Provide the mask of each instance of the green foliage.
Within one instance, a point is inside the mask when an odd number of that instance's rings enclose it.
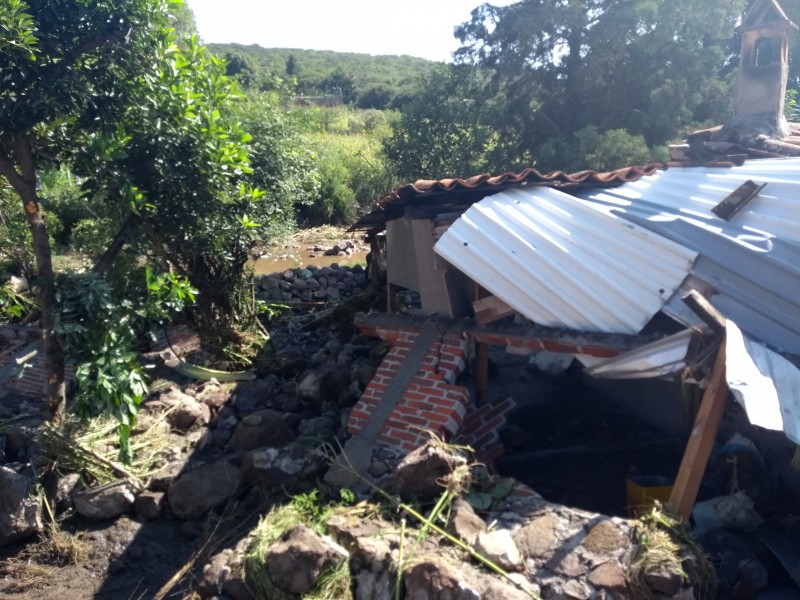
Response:
[[[384,113],[372,110],[362,111],[340,108],[317,108],[304,110],[318,119],[319,131],[309,139],[315,148],[318,159],[316,166],[320,183],[319,192],[310,205],[299,207],[301,223],[315,225],[333,223],[345,224],[353,222],[357,216],[370,209],[396,185],[396,180],[388,168],[382,154],[382,145],[389,131],[388,120]]]
[[[85,420],[102,412],[112,415],[119,423],[120,459],[128,463],[131,459],[129,441],[130,431],[135,424],[138,407],[147,388],[144,377],[133,350],[135,335],[130,316],[124,313],[114,299],[109,285],[93,272],[74,277],[63,277],[60,282],[58,295],[59,309],[56,315],[56,329],[65,341],[67,358],[77,364],[76,377],[79,390],[75,400],[75,409]]]
[[[459,62],[480,67],[491,74],[488,87],[499,105],[477,121],[500,132],[507,164],[512,157],[529,154],[542,170],[563,169],[562,148],[573,143],[573,136],[593,125],[614,148],[626,147],[618,157],[636,156],[642,153],[614,131],[624,130],[632,137],[642,136],[648,147],[661,146],[690,124],[727,116],[730,103],[731,70],[736,61],[736,50],[732,50],[732,34],[746,2],[709,3],[698,0],[678,0],[671,2],[600,0],[572,0],[555,4],[541,0],[525,0],[501,8],[484,3],[473,11],[471,20],[458,28],[457,36],[464,46],[456,53]],[[586,167],[597,168],[599,155],[590,148],[588,153],[578,158]],[[579,137],[591,145],[593,135],[583,134]]]
[[[398,176],[403,180],[436,179],[447,177],[464,177],[486,171],[501,172],[525,161],[526,154],[514,155],[516,148],[506,148],[501,124],[493,124],[498,106],[497,99],[477,69],[452,65],[442,67],[426,80],[420,93],[404,107],[402,114],[385,146],[386,155]]]
[[[319,83],[319,87],[323,93],[329,94],[340,98],[340,101],[346,104],[351,104],[355,102],[358,94],[358,85],[353,75],[344,71],[338,67],[335,71],[326,77]]]
[[[265,201],[256,204],[253,216],[261,226],[258,235],[261,242],[265,242],[272,237],[284,234],[295,226],[295,207],[310,204],[319,192],[319,177],[315,163],[316,157],[308,142],[303,136],[300,122],[282,106],[279,94],[251,92],[238,108],[242,126],[252,137],[248,145],[252,173],[248,177],[249,183],[265,191]]]
[[[210,347],[222,347],[235,335],[234,298],[243,284],[243,270],[259,228],[253,226],[264,193],[247,183],[250,173],[247,144],[252,138],[242,127],[233,103],[240,98],[237,84],[225,75],[224,62],[210,55],[194,36],[187,41],[184,48],[175,47],[173,35],[163,31],[157,37],[158,51],[154,69],[141,75],[131,92],[130,103],[113,127],[90,135],[75,169],[86,178],[82,188],[93,198],[101,198],[107,208],[105,215],[118,223],[132,211],[141,221],[129,241],[134,250],[165,272],[173,271],[189,279],[199,292],[192,313],[201,335]]]
[[[89,218],[78,221],[73,227],[69,240],[70,249],[90,258],[91,259],[97,259],[106,249],[110,243],[111,233],[114,228],[114,223],[108,218],[97,219]]]
[[[5,277],[0,274],[0,323],[5,323],[19,320],[36,307],[35,301],[27,295],[17,292],[10,281],[5,281]]]
[[[78,387],[74,409],[85,420],[103,413],[115,417],[119,427],[120,460],[128,464],[132,458],[129,441],[131,428],[135,425],[138,408],[147,389],[145,377],[136,355],[136,346],[142,330],[162,325],[194,300],[194,291],[186,280],[171,273],[155,276],[149,268],[146,273],[147,294],[138,298],[119,300],[108,283],[95,273],[89,272],[76,275],[62,275],[59,280],[55,326],[64,341],[68,360],[77,365],[76,376]]]
[[[67,167],[63,166],[61,168],[52,170],[45,173],[40,177],[41,187],[40,195],[44,208],[57,219],[60,225],[58,231],[54,231],[53,227],[48,222],[48,231],[59,247],[65,247],[69,244],[73,229],[81,220],[89,219],[93,217],[92,207],[83,196],[79,185]],[[111,237],[107,233],[102,239],[107,239]],[[101,240],[96,240],[95,245],[99,244]]]
[[[666,161],[668,157],[666,148],[651,150],[641,135],[633,136],[623,129],[600,132],[596,126],[588,126],[574,133],[571,144],[557,139],[542,146],[539,156],[540,161],[545,164],[560,164],[559,169],[567,171],[576,171],[586,169],[606,171],[624,167],[633,164],[648,164],[653,162]]]
[[[30,233],[21,210],[19,197],[6,185],[0,182],[0,271],[20,272],[28,276],[32,275],[34,259],[30,242]]]

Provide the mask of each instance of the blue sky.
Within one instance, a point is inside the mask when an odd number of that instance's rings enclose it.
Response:
[[[481,4],[481,0],[186,0],[195,15],[200,35],[206,43],[233,42],[273,47],[316,49],[375,54],[404,54],[442,61],[448,60],[458,44],[453,35],[454,27],[469,19],[471,10]],[[509,5],[513,0],[495,0],[494,5]]]

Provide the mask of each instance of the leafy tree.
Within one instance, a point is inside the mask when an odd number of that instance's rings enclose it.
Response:
[[[285,74],[290,77],[296,76],[297,71],[297,66],[295,56],[291,53],[287,58],[285,64]]]
[[[197,34],[197,28],[195,16],[189,5],[183,2],[174,2],[169,6],[169,10],[173,27],[178,40],[182,40],[191,36]]]
[[[64,372],[62,347],[54,328],[55,288],[50,242],[37,187],[38,172],[75,152],[79,140],[78,132],[90,130],[106,119],[113,119],[114,110],[123,96],[125,85],[150,65],[152,33],[168,25],[167,0],[132,0],[125,2],[110,0],[90,0],[54,3],[47,0],[0,0],[0,157],[0,172],[21,199],[36,261],[36,271],[43,332],[43,348],[48,373],[47,394],[52,413],[61,415],[64,404]]]
[[[463,45],[456,54],[460,62],[481,66],[492,73],[491,83],[504,105],[496,114],[515,125],[503,129],[503,138],[510,150],[517,154],[528,152],[538,159],[543,147],[570,141],[575,133],[593,124],[602,132],[625,128],[631,135],[642,135],[649,145],[663,144],[688,124],[712,118],[723,119],[727,114],[730,65],[736,58],[730,47],[735,25],[742,12],[744,0],[714,3],[697,0],[654,2],[650,0],[524,0],[505,7],[483,4],[473,11],[471,20],[458,28],[456,35]]]
[[[478,70],[466,65],[458,66],[443,66],[423,84],[423,88],[404,108],[399,121],[394,127],[392,136],[386,141],[385,152],[397,175],[402,179],[462,177],[486,171],[505,170],[526,159],[525,153],[511,159],[513,152],[505,153],[503,136],[493,124],[493,114],[499,107],[495,97]]]
[[[173,272],[188,278],[198,293],[192,312],[200,334],[209,347],[223,348],[235,338],[237,329],[237,293],[243,284],[242,274],[259,227],[253,218],[262,192],[247,184],[246,177],[251,174],[246,143],[252,138],[241,127],[233,101],[241,98],[236,83],[225,75],[225,62],[210,55],[193,35],[182,50],[174,44],[174,35],[163,31],[156,36],[159,49],[150,71],[140,74],[130,92],[129,102],[114,124],[89,136],[85,151],[76,162],[76,171],[85,177],[84,189],[90,196],[102,199],[107,208],[105,216],[121,224],[122,238],[136,255],[143,255],[163,272]]]
[[[233,52],[225,54],[226,68],[226,75],[230,77],[235,77],[244,88],[248,88],[254,83],[256,75],[255,70],[250,60],[244,55],[238,52]]]
[[[282,97],[277,93],[265,93],[251,92],[245,101],[240,104],[238,114],[243,127],[252,137],[248,145],[252,172],[247,178],[248,183],[265,191],[265,201],[254,206],[254,215],[260,226],[258,233],[262,240],[274,234],[279,234],[295,227],[295,212],[298,207],[312,203],[319,193],[319,177],[315,153],[311,150],[309,141],[303,138],[301,125],[295,117],[282,106]]]
[[[376,86],[368,89],[358,98],[357,107],[364,109],[377,109],[379,110],[387,108],[391,103],[393,96],[392,90],[385,86]]]
[[[358,86],[354,77],[339,68],[320,82],[319,86],[324,92],[341,97],[343,103],[348,104],[354,103],[357,97],[358,91]]]

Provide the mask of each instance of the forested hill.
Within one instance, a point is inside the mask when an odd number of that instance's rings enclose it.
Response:
[[[314,96],[329,94],[341,94],[344,103],[353,103],[363,108],[387,108],[399,105],[417,90],[423,77],[442,63],[410,56],[376,56],[365,54],[300,49],[266,48],[256,45],[224,44],[208,44],[213,53],[228,60],[230,68],[243,82],[260,87],[270,87],[275,76],[283,79],[296,78],[298,94]]]

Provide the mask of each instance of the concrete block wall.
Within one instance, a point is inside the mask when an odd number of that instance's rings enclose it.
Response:
[[[378,441],[407,452],[412,451],[430,439],[427,430],[446,440],[451,440],[460,430],[469,406],[470,394],[466,388],[455,384],[457,377],[465,368],[468,345],[465,337],[454,333],[445,333],[438,336],[428,347],[422,364],[412,379],[404,389],[400,400],[387,418],[380,433]],[[347,425],[348,432],[352,435],[360,432],[367,422],[376,406],[381,402],[419,335],[419,330],[365,327],[362,332],[381,338],[391,346],[374,377],[349,415]]]

